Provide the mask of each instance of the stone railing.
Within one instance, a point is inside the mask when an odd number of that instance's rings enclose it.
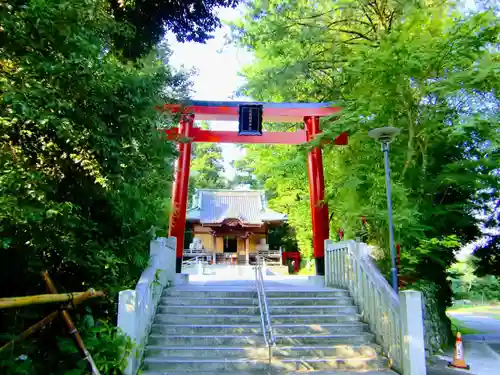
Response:
[[[168,285],[173,282],[175,275],[176,253],[176,239],[172,237],[168,238],[161,238],[151,241],[150,246],[150,258],[148,267],[144,270],[134,290],[124,290],[119,293],[118,319],[117,326],[126,334],[131,338],[134,343],[134,349],[127,360],[127,368],[124,375],[136,375],[141,363],[145,345],[150,332],[151,327],[163,289]]]
[[[326,241],[325,246],[325,282],[326,286],[338,287],[347,289],[358,307],[363,320],[368,324],[377,342],[381,345],[385,355],[390,359],[393,369],[405,375],[426,375],[424,339],[424,330],[422,314],[422,301],[420,292],[414,291],[403,291],[398,296],[372,261],[366,244],[353,241],[348,241],[337,243]]]
[[[212,256],[214,252],[212,250],[206,249],[184,249],[183,254],[185,256],[193,257],[196,256]]]
[[[277,265],[281,265],[282,263],[282,254],[281,247],[280,249],[276,249],[260,250],[257,251],[257,254],[269,264]]]

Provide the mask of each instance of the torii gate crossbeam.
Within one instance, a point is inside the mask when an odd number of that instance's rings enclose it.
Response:
[[[331,116],[338,112],[340,108],[331,103],[280,103],[234,102],[192,101],[188,103],[178,104],[166,104],[158,109],[175,114],[181,114],[179,127],[165,131],[170,139],[181,138],[178,147],[179,156],[177,161],[172,194],[172,213],[170,218],[169,235],[177,238],[176,259],[176,272],[181,273],[184,245],[184,235],[186,224],[186,215],[191,152],[191,142],[282,144],[302,144],[312,140],[321,133],[320,124],[320,117]],[[308,153],[308,173],[312,222],[314,256],[316,265],[316,272],[319,276],[324,274],[324,241],[329,238],[329,224],[328,207],[324,200],[324,182],[322,152],[320,147],[315,147]],[[194,127],[194,120],[238,121],[241,105],[261,105],[263,112],[262,117],[264,122],[303,122],[305,129],[294,132],[264,132],[260,135],[242,135],[234,131],[220,131],[206,130]],[[338,145],[346,145],[348,141],[347,133],[341,133],[333,142]]]

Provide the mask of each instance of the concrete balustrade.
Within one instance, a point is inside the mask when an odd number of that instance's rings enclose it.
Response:
[[[151,241],[150,246],[150,257],[149,264],[142,274],[134,290],[124,290],[119,293],[118,316],[117,326],[134,342],[134,348],[127,359],[127,367],[124,373],[126,375],[136,375],[144,353],[144,349],[162,292],[167,285],[176,281],[175,264],[175,259],[176,239],[172,237],[168,238],[161,238]]]
[[[400,292],[398,296],[370,258],[367,244],[351,241],[346,241],[337,243],[327,240],[325,244],[325,285],[331,287],[339,287],[347,289],[359,308],[362,318],[368,325],[386,354],[392,362],[392,368],[404,375],[426,375],[426,369],[424,341],[424,326],[422,312],[422,298],[420,292],[410,290]]]

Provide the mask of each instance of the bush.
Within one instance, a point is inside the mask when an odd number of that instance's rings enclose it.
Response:
[[[113,49],[110,36],[129,32],[126,25],[116,23],[107,11],[106,2],[98,0],[33,0],[0,3],[0,93],[0,271],[0,296],[18,296],[44,293],[39,271],[48,270],[61,292],[83,291],[91,287],[108,291],[107,298],[84,303],[92,312],[80,305],[72,313],[99,367],[106,373],[119,372],[123,352],[128,346],[115,328],[117,291],[133,286],[148,260],[148,243],[155,230],[167,231],[174,146],[162,138],[158,128],[168,125],[168,120],[154,106],[171,99],[184,80],[182,76],[175,76],[163,62],[165,54],[161,51],[133,64],[125,62]],[[14,365],[13,374],[62,374],[78,368],[80,356],[71,354],[64,326],[59,320],[14,348],[4,359]],[[0,345],[52,311],[57,307],[37,305],[19,309],[0,310]],[[85,325],[83,317],[100,322],[93,325]]]

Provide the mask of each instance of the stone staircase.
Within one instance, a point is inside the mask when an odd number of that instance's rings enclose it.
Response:
[[[364,323],[360,322],[356,307],[346,291],[329,289],[320,291],[268,291],[267,295],[276,344],[273,350],[273,362],[277,363],[279,369],[284,369],[287,374],[291,371],[310,372],[325,371],[325,373],[348,372],[359,372],[387,370],[389,366],[388,360],[382,356],[380,347],[374,344],[374,336],[368,332],[368,328]]]
[[[344,290],[326,289],[304,290],[266,287],[267,295],[276,344],[272,349],[272,358],[269,362],[269,350],[265,345],[256,293],[250,284],[240,288],[227,288],[215,287],[207,288],[186,286],[168,289],[164,292],[154,321],[146,350],[142,375],[213,374],[286,374],[303,373],[326,374],[340,373],[344,375],[358,373],[383,375],[394,374],[389,368],[388,360],[381,355],[380,347],[374,344],[374,337],[360,320],[352,300]]]

